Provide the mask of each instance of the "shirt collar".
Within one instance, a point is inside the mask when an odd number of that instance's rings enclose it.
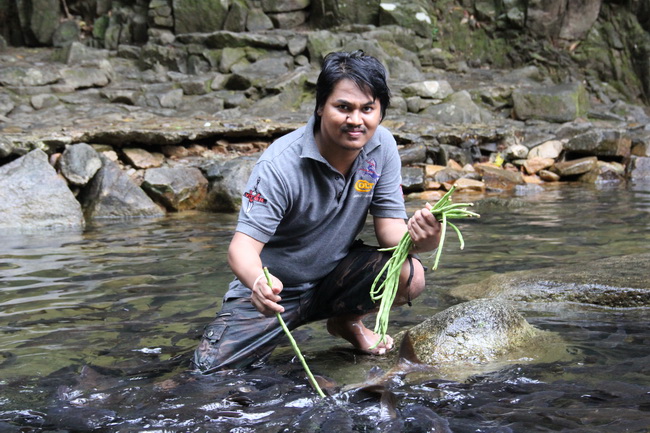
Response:
[[[311,115],[305,127],[304,134],[304,143],[302,148],[301,157],[314,159],[323,162],[327,162],[320,153],[314,137],[315,116]],[[371,139],[365,144],[360,153],[359,156],[363,158],[369,153],[379,146],[381,145],[378,135],[378,128]]]

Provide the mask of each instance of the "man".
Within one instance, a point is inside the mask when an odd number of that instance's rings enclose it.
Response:
[[[329,333],[344,338],[360,351],[381,356],[393,347],[393,340],[389,337],[374,347],[380,337],[362,324],[362,318],[378,307],[368,296],[372,282],[391,255],[356,240],[364,225],[368,212],[372,215],[376,237],[380,247],[395,246],[408,229],[416,247],[414,253],[434,250],[440,239],[440,224],[427,209],[418,210],[405,224],[406,215],[401,188],[401,164],[395,141],[389,131],[380,125],[390,101],[385,71],[379,60],[358,51],[353,53],[332,53],[325,58],[317,83],[316,108],[307,125],[280,138],[263,153],[253,170],[245,193],[237,227],[228,251],[228,261],[236,277],[224,298],[222,309],[212,323],[206,327],[202,340],[194,355],[194,364],[205,373],[225,369],[247,367],[267,358],[284,334],[274,314],[280,313],[290,330],[314,320],[326,319]],[[399,287],[394,305],[402,305],[419,295],[425,286],[424,270],[420,262],[409,257],[402,268]],[[272,276],[272,286],[268,285],[262,269],[267,266]]]

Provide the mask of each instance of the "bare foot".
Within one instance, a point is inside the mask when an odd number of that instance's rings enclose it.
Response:
[[[384,341],[378,344],[377,347],[371,348],[376,344],[380,337],[378,334],[367,328],[363,324],[360,320],[347,320],[340,318],[330,318],[327,322],[327,329],[330,334],[344,339],[351,343],[354,347],[362,352],[373,355],[384,355],[393,348],[393,340],[390,336],[386,335]]]

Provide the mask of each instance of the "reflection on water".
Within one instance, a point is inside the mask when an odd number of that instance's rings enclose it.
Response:
[[[436,374],[436,370],[394,372],[385,376],[380,386],[372,390],[348,390],[342,386],[362,382],[378,368],[391,371],[393,361],[359,356],[325,332],[320,322],[293,332],[313,371],[336,382],[333,399],[320,403],[306,383],[300,365],[292,361],[291,348],[279,346],[267,367],[249,373],[233,372],[200,379],[187,372],[188,355],[196,345],[202,328],[214,316],[231,276],[226,263],[226,251],[236,216],[197,213],[172,216],[164,219],[96,224],[82,232],[0,234],[0,428],[49,429],[88,431],[100,425],[110,431],[320,431],[418,431],[497,432],[560,431],[647,432],[650,425],[650,335],[647,310],[608,310],[570,306],[552,311],[523,311],[533,325],[560,334],[567,342],[571,361],[529,365],[515,364],[459,382]],[[454,285],[476,282],[493,274],[565,264],[578,264],[609,256],[647,252],[650,239],[650,188],[642,185],[597,187],[563,185],[522,191],[497,198],[455,197],[456,201],[476,201],[480,219],[458,222],[467,242],[463,252],[450,232],[438,272],[429,275],[429,290],[410,307],[392,313],[391,333],[407,328],[456,302],[445,294]],[[421,203],[408,203],[411,211]]]

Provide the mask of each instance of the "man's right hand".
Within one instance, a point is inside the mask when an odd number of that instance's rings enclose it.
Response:
[[[272,275],[271,274],[272,288],[268,285],[266,277],[262,274],[255,281],[252,288],[251,301],[255,308],[263,314],[267,316],[271,316],[277,313],[284,313],[284,308],[277,303],[282,299],[279,295],[283,288],[283,285],[281,281]]]

